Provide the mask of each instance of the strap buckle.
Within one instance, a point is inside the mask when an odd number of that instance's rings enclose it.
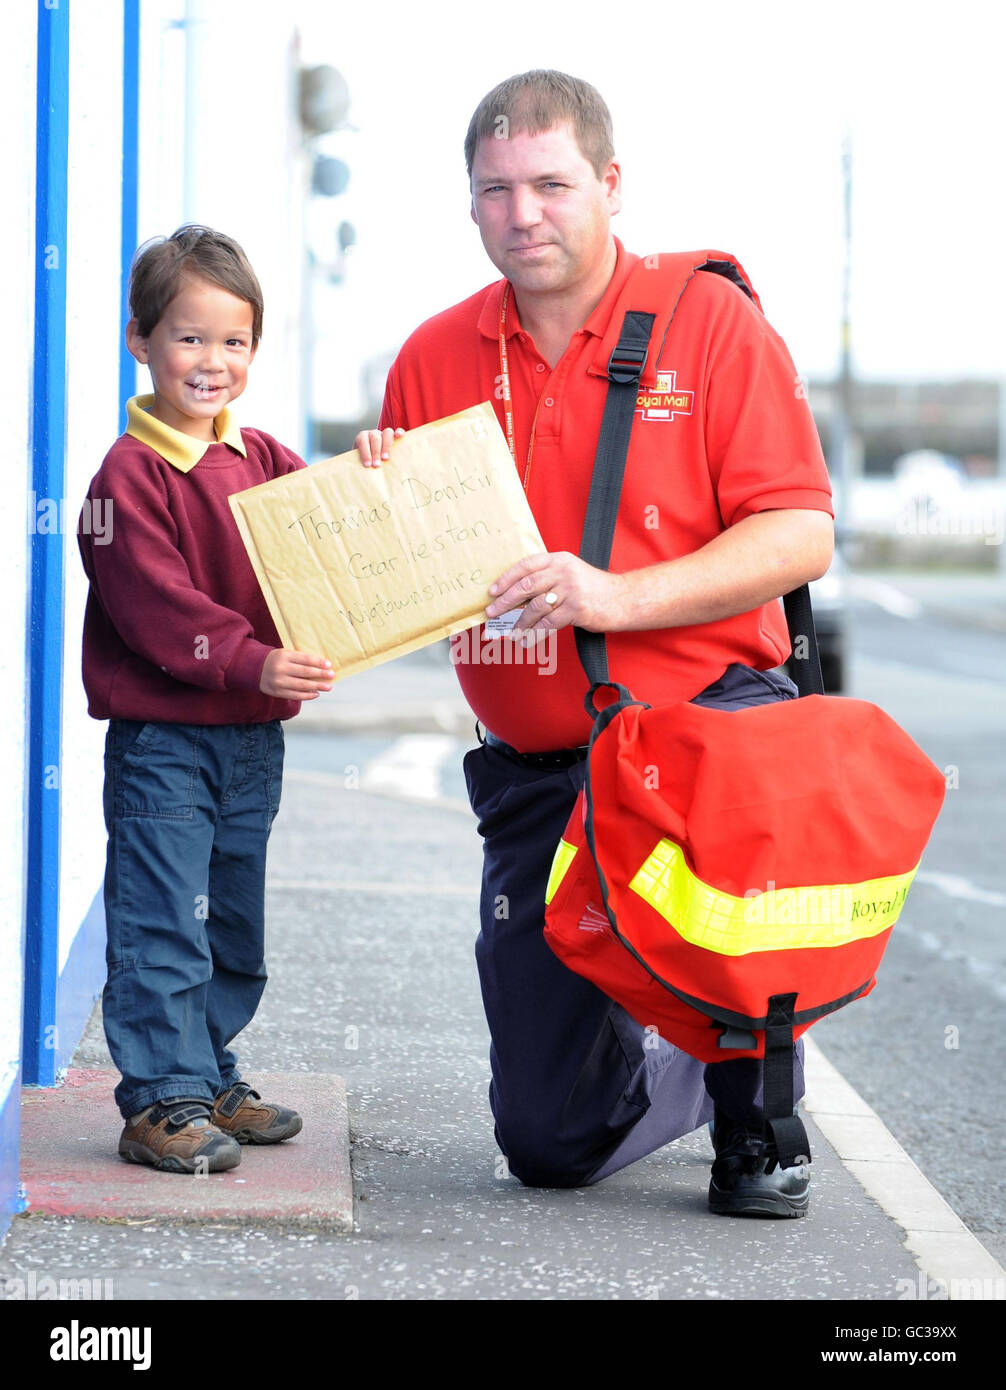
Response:
[[[257,1095],[249,1084],[242,1081],[233,1083],[222,1096],[217,1097],[216,1106],[217,1112],[231,1119],[244,1102],[248,1095]]]
[[[639,381],[648,350],[648,342],[637,346],[620,341],[613,350],[609,359],[607,372],[609,380],[618,384],[633,384]]]

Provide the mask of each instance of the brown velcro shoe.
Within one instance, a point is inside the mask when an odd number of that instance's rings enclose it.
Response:
[[[212,1112],[212,1123],[241,1143],[268,1144],[279,1142],[298,1134],[302,1128],[302,1118],[292,1109],[262,1102],[260,1095],[245,1082],[237,1082],[216,1097]]]
[[[158,1102],[127,1121],[119,1142],[119,1154],[127,1161],[144,1164],[166,1171],[199,1174],[230,1169],[240,1164],[241,1151],[234,1139],[211,1123],[209,1102],[184,1098]]]

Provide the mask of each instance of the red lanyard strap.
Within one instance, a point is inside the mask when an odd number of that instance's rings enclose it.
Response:
[[[510,286],[506,281],[501,302],[498,334],[499,350],[500,374],[499,382],[504,406],[505,426],[508,446],[516,464],[514,425],[506,340],[506,309]]]

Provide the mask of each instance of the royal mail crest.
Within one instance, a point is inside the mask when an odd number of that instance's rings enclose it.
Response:
[[[657,373],[655,387],[641,390],[637,397],[636,409],[640,411],[643,420],[670,421],[678,413],[688,415],[692,413],[694,395],[692,391],[678,389],[676,385],[676,371]]]

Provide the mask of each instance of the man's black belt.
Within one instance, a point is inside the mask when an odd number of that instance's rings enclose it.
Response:
[[[522,753],[504,742],[488,730],[485,730],[483,742],[509,759],[525,767],[547,770],[557,770],[567,768],[585,760],[588,752],[588,745],[572,748],[568,748],[538,752]]]

